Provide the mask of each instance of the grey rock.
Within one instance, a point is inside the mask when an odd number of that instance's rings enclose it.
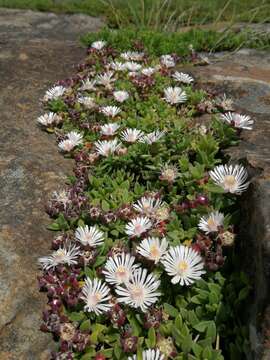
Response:
[[[50,221],[44,210],[45,199],[55,190],[64,186],[66,174],[71,174],[73,165],[72,161],[66,160],[58,152],[54,137],[40,130],[36,124],[36,119],[43,111],[39,104],[46,90],[58,80],[68,77],[72,74],[72,67],[83,59],[85,51],[76,40],[84,31],[97,31],[102,24],[101,20],[79,15],[58,15],[25,11],[0,9],[0,67],[1,71],[0,84],[1,125],[0,138],[0,267],[0,360],[45,360],[49,358],[49,348],[53,348],[50,336],[42,333],[38,330],[41,323],[41,315],[46,303],[46,297],[38,292],[36,277],[38,273],[37,258],[48,254],[53,234],[46,229]]]
[[[247,315],[249,324],[251,342],[253,353],[250,359],[261,360],[270,359],[270,204],[270,147],[269,143],[270,135],[270,54],[266,52],[245,49],[233,54],[227,53],[214,54],[209,56],[211,64],[208,66],[189,69],[201,84],[213,87],[227,94],[235,100],[235,107],[238,111],[251,116],[255,122],[253,131],[244,131],[241,136],[241,142],[239,146],[227,150],[232,159],[243,162],[248,166],[252,179],[249,189],[241,199],[241,208],[242,218],[239,249],[243,262],[242,266],[247,271],[254,286],[254,295]]]

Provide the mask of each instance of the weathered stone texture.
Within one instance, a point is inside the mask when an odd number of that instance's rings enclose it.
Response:
[[[39,101],[46,89],[57,81],[72,74],[72,66],[83,59],[85,50],[79,46],[78,38],[83,32],[96,30],[102,25],[100,20],[80,15],[69,16],[2,9],[0,13],[0,94],[1,116],[0,147],[0,197],[1,201],[0,218],[0,360],[44,360],[48,358],[48,348],[52,337],[39,332],[41,312],[47,300],[37,290],[37,258],[48,253],[52,234],[46,230],[49,220],[44,210],[44,199],[54,190],[64,185],[65,175],[72,172],[72,161],[65,160],[58,152],[54,137],[40,130],[36,124],[36,119],[40,114],[41,108]]]
[[[194,75],[202,82],[223,91],[235,100],[236,110],[249,115],[255,120],[254,130],[250,131],[243,131],[240,145],[227,151],[233,159],[243,161],[248,167],[253,180],[250,187],[241,200],[242,223],[241,228],[241,239],[240,250],[244,268],[249,274],[254,286],[253,300],[249,310],[250,337],[253,353],[250,359],[263,360],[270,360],[270,318],[269,313],[270,289],[270,154],[270,54],[262,51],[244,49],[234,54],[220,53],[210,57],[211,65],[204,67],[199,67],[193,70]]]

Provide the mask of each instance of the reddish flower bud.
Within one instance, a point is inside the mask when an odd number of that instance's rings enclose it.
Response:
[[[95,360],[106,360],[106,359],[105,355],[101,354],[102,353],[97,353],[94,359]]]

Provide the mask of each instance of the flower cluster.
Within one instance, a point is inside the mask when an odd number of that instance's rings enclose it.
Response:
[[[230,146],[241,129],[252,129],[253,121],[250,117],[233,112],[226,99],[216,99],[209,92],[197,90],[193,86],[195,80],[191,75],[178,70],[179,57],[174,54],[165,54],[158,59],[150,57],[146,51],[129,51],[120,53],[101,40],[91,44],[86,61],[78,67],[78,75],[60,83],[47,91],[43,99],[47,112],[36,120],[43,129],[55,132],[60,150],[75,160],[74,176],[66,189],[53,192],[46,211],[55,219],[50,228],[63,232],[53,241],[51,254],[38,259],[43,274],[39,277],[40,289],[48,293],[48,310],[44,313],[42,329],[53,333],[60,342],[59,351],[52,355],[52,359],[75,359],[80,354],[89,354],[89,359],[128,359],[161,360],[170,359],[183,351],[181,328],[183,320],[190,337],[199,338],[201,330],[191,326],[191,321],[202,315],[203,320],[213,321],[214,314],[195,310],[202,300],[191,296],[193,289],[212,280],[212,272],[216,271],[225,263],[224,248],[229,251],[234,242],[235,234],[228,213],[237,196],[247,189],[249,184],[247,170],[240,164],[219,164],[220,128]],[[210,123],[201,124],[200,132],[189,114],[199,115],[203,112],[221,113]],[[176,317],[180,309],[194,307],[192,318]],[[175,317],[178,325],[172,325]]]

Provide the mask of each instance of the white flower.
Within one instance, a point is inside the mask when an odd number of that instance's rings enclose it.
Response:
[[[46,127],[55,124],[59,124],[62,120],[62,118],[58,115],[56,113],[50,112],[38,117],[37,122],[41,125]]]
[[[141,70],[142,74],[146,76],[150,76],[154,74],[157,70],[156,69],[152,67],[147,67],[149,68],[145,68]]]
[[[207,134],[208,130],[208,128],[204,125],[199,125],[199,127],[197,129],[199,134],[203,136],[206,134]]]
[[[152,274],[148,274],[146,269],[139,268],[138,270],[134,271],[131,278],[128,283],[125,284],[125,287],[118,285],[115,290],[118,296],[117,301],[123,303],[135,308],[140,308],[144,312],[146,312],[148,307],[149,307],[156,302],[161,294],[157,290],[161,282]]]
[[[132,62],[126,62],[125,65],[126,69],[132,72],[135,72],[141,69],[142,66],[139,64],[135,62],[131,61]]]
[[[137,76],[138,74],[139,73],[132,71],[134,72],[128,72],[128,76],[131,78],[133,78]]]
[[[144,257],[153,261],[154,261],[156,265],[160,260],[166,253],[167,252],[168,244],[166,238],[159,239],[159,238],[154,237],[150,237],[145,239],[144,239],[137,248],[137,252]]]
[[[190,83],[194,82],[194,78],[189,75],[185,73],[176,71],[172,76],[174,80],[177,80],[175,81],[180,82],[186,84],[192,84]]]
[[[160,59],[161,64],[166,67],[169,68],[174,67],[176,64],[174,58],[170,55],[162,55]]]
[[[99,50],[103,49],[106,45],[106,41],[100,40],[101,41],[96,41],[91,44],[91,47],[97,50]]]
[[[96,79],[98,84],[101,85],[105,86],[107,88],[111,88],[111,83],[112,83],[117,79],[113,78],[114,72],[112,71],[108,71],[108,72],[98,75]]]
[[[161,261],[165,268],[165,270],[168,274],[168,275],[174,277],[170,280],[173,284],[180,283],[180,285],[190,285],[196,280],[200,279],[201,275],[205,273],[204,269],[203,271],[204,266],[202,257],[194,250],[190,247],[181,245],[175,247],[171,247],[167,253]]]
[[[120,148],[121,144],[115,139],[113,140],[111,140],[107,141],[107,140],[95,142],[96,149],[97,153],[103,156],[107,157],[112,154],[114,153]]]
[[[58,99],[60,97],[65,93],[66,89],[65,87],[61,86],[55,86],[46,91],[45,95],[43,100],[46,101]]]
[[[143,143],[149,144],[153,144],[153,143],[158,141],[159,140],[165,135],[165,131],[162,131],[156,130],[148,134],[143,136],[139,141]]]
[[[111,299],[110,290],[108,286],[100,280],[96,278],[92,280],[87,277],[85,281],[85,284],[82,289],[83,296],[81,297],[85,304],[84,310],[88,312],[93,312],[97,315],[104,313],[110,310],[112,306],[108,301]]]
[[[232,99],[227,97],[224,93],[222,97],[216,99],[216,104],[222,108],[223,110],[228,111],[232,111],[234,106],[233,105],[233,101]]]
[[[159,222],[167,220],[170,216],[170,209],[167,205],[163,205],[158,209],[157,209],[155,213],[152,215],[154,219],[158,221]]]
[[[82,227],[82,226],[77,228],[75,232],[75,236],[76,240],[80,242],[81,244],[85,246],[90,245],[88,246],[94,247],[102,245],[104,241],[104,233],[101,231],[95,226],[89,226],[87,225]]]
[[[225,192],[229,192],[232,193],[239,194],[246,190],[249,186],[249,182],[246,182],[248,175],[247,170],[241,165],[218,165],[211,171],[208,173],[216,185],[221,186]]]
[[[221,213],[217,211],[213,212],[212,212],[207,216],[205,216],[201,217],[198,225],[199,229],[203,231],[207,234],[211,233],[212,232],[217,232],[219,227],[222,226],[223,226],[224,220],[224,214]]]
[[[84,91],[95,91],[96,89],[95,84],[96,86],[96,80],[85,79],[87,80],[83,80],[82,83],[81,88],[80,86],[79,90]]]
[[[120,57],[125,60],[140,61],[143,59],[144,55],[144,53],[135,52],[129,51],[128,51],[124,53],[121,53]]]
[[[165,164],[161,170],[161,172],[160,179],[163,180],[167,181],[171,183],[174,182],[179,175],[178,169],[176,166],[167,164],[166,165]]]
[[[221,115],[221,120],[222,120],[237,128],[249,130],[252,130],[252,126],[254,122],[248,115],[242,115],[237,113],[229,112]]]
[[[133,128],[128,128],[123,131],[122,130],[121,136],[122,140],[129,143],[134,143],[138,140],[143,136],[143,132],[137,129]]]
[[[100,109],[100,110],[105,116],[112,117],[112,118],[118,115],[121,111],[121,109],[119,107],[115,106],[105,106]]]
[[[65,190],[62,190],[58,191],[54,191],[52,194],[52,201],[60,202],[61,203],[66,206],[69,201],[70,201],[69,197],[69,193]]]
[[[114,90],[113,95],[116,101],[120,102],[121,103],[122,103],[128,99],[129,97],[129,95],[127,91],[115,91]]]
[[[165,359],[163,354],[161,353],[159,349],[147,349],[142,352],[142,360],[163,360]],[[128,360],[137,360],[137,356],[138,355],[128,356]]]
[[[145,217],[140,217],[140,216],[133,219],[126,225],[125,230],[126,234],[130,236],[136,236],[138,237],[144,233],[151,228],[152,224],[151,220],[149,218]]]
[[[52,268],[54,268],[58,265],[62,264],[73,265],[77,264],[77,260],[76,260],[80,254],[80,249],[74,245],[69,245],[69,247],[65,247],[65,246],[59,248],[58,250],[53,252],[50,256],[44,257],[39,258],[39,262],[43,268],[44,270],[48,270]]]
[[[79,97],[77,101],[84,106],[86,107],[84,108],[90,109],[94,108],[96,104],[95,103],[94,99],[91,97],[85,96],[81,96],[83,97]]]
[[[83,136],[79,133],[75,131],[71,131],[70,133],[66,134],[67,138],[66,140],[62,140],[58,145],[61,150],[64,151],[68,152],[74,149],[76,146],[81,144],[82,142]]]
[[[164,90],[164,96],[165,94],[164,100],[170,104],[172,105],[186,102],[187,98],[186,92],[179,87],[169,87]]]
[[[133,207],[137,212],[150,216],[163,206],[165,204],[159,199],[157,199],[153,197],[142,197],[141,199],[136,202],[133,206]]]
[[[120,126],[116,123],[107,123],[109,124],[102,125],[100,128],[101,134],[105,135],[106,136],[112,136],[116,134],[114,133],[116,133]]]
[[[105,276],[106,281],[111,284],[119,284],[126,283],[131,277],[133,273],[139,266],[138,264],[134,264],[135,260],[135,257],[125,253],[120,253],[122,254],[119,254],[109,258],[106,263],[104,267],[103,273]]]
[[[126,66],[125,63],[120,62],[116,61],[117,62],[111,62],[110,65],[111,68],[116,71],[124,71],[126,70]]]

